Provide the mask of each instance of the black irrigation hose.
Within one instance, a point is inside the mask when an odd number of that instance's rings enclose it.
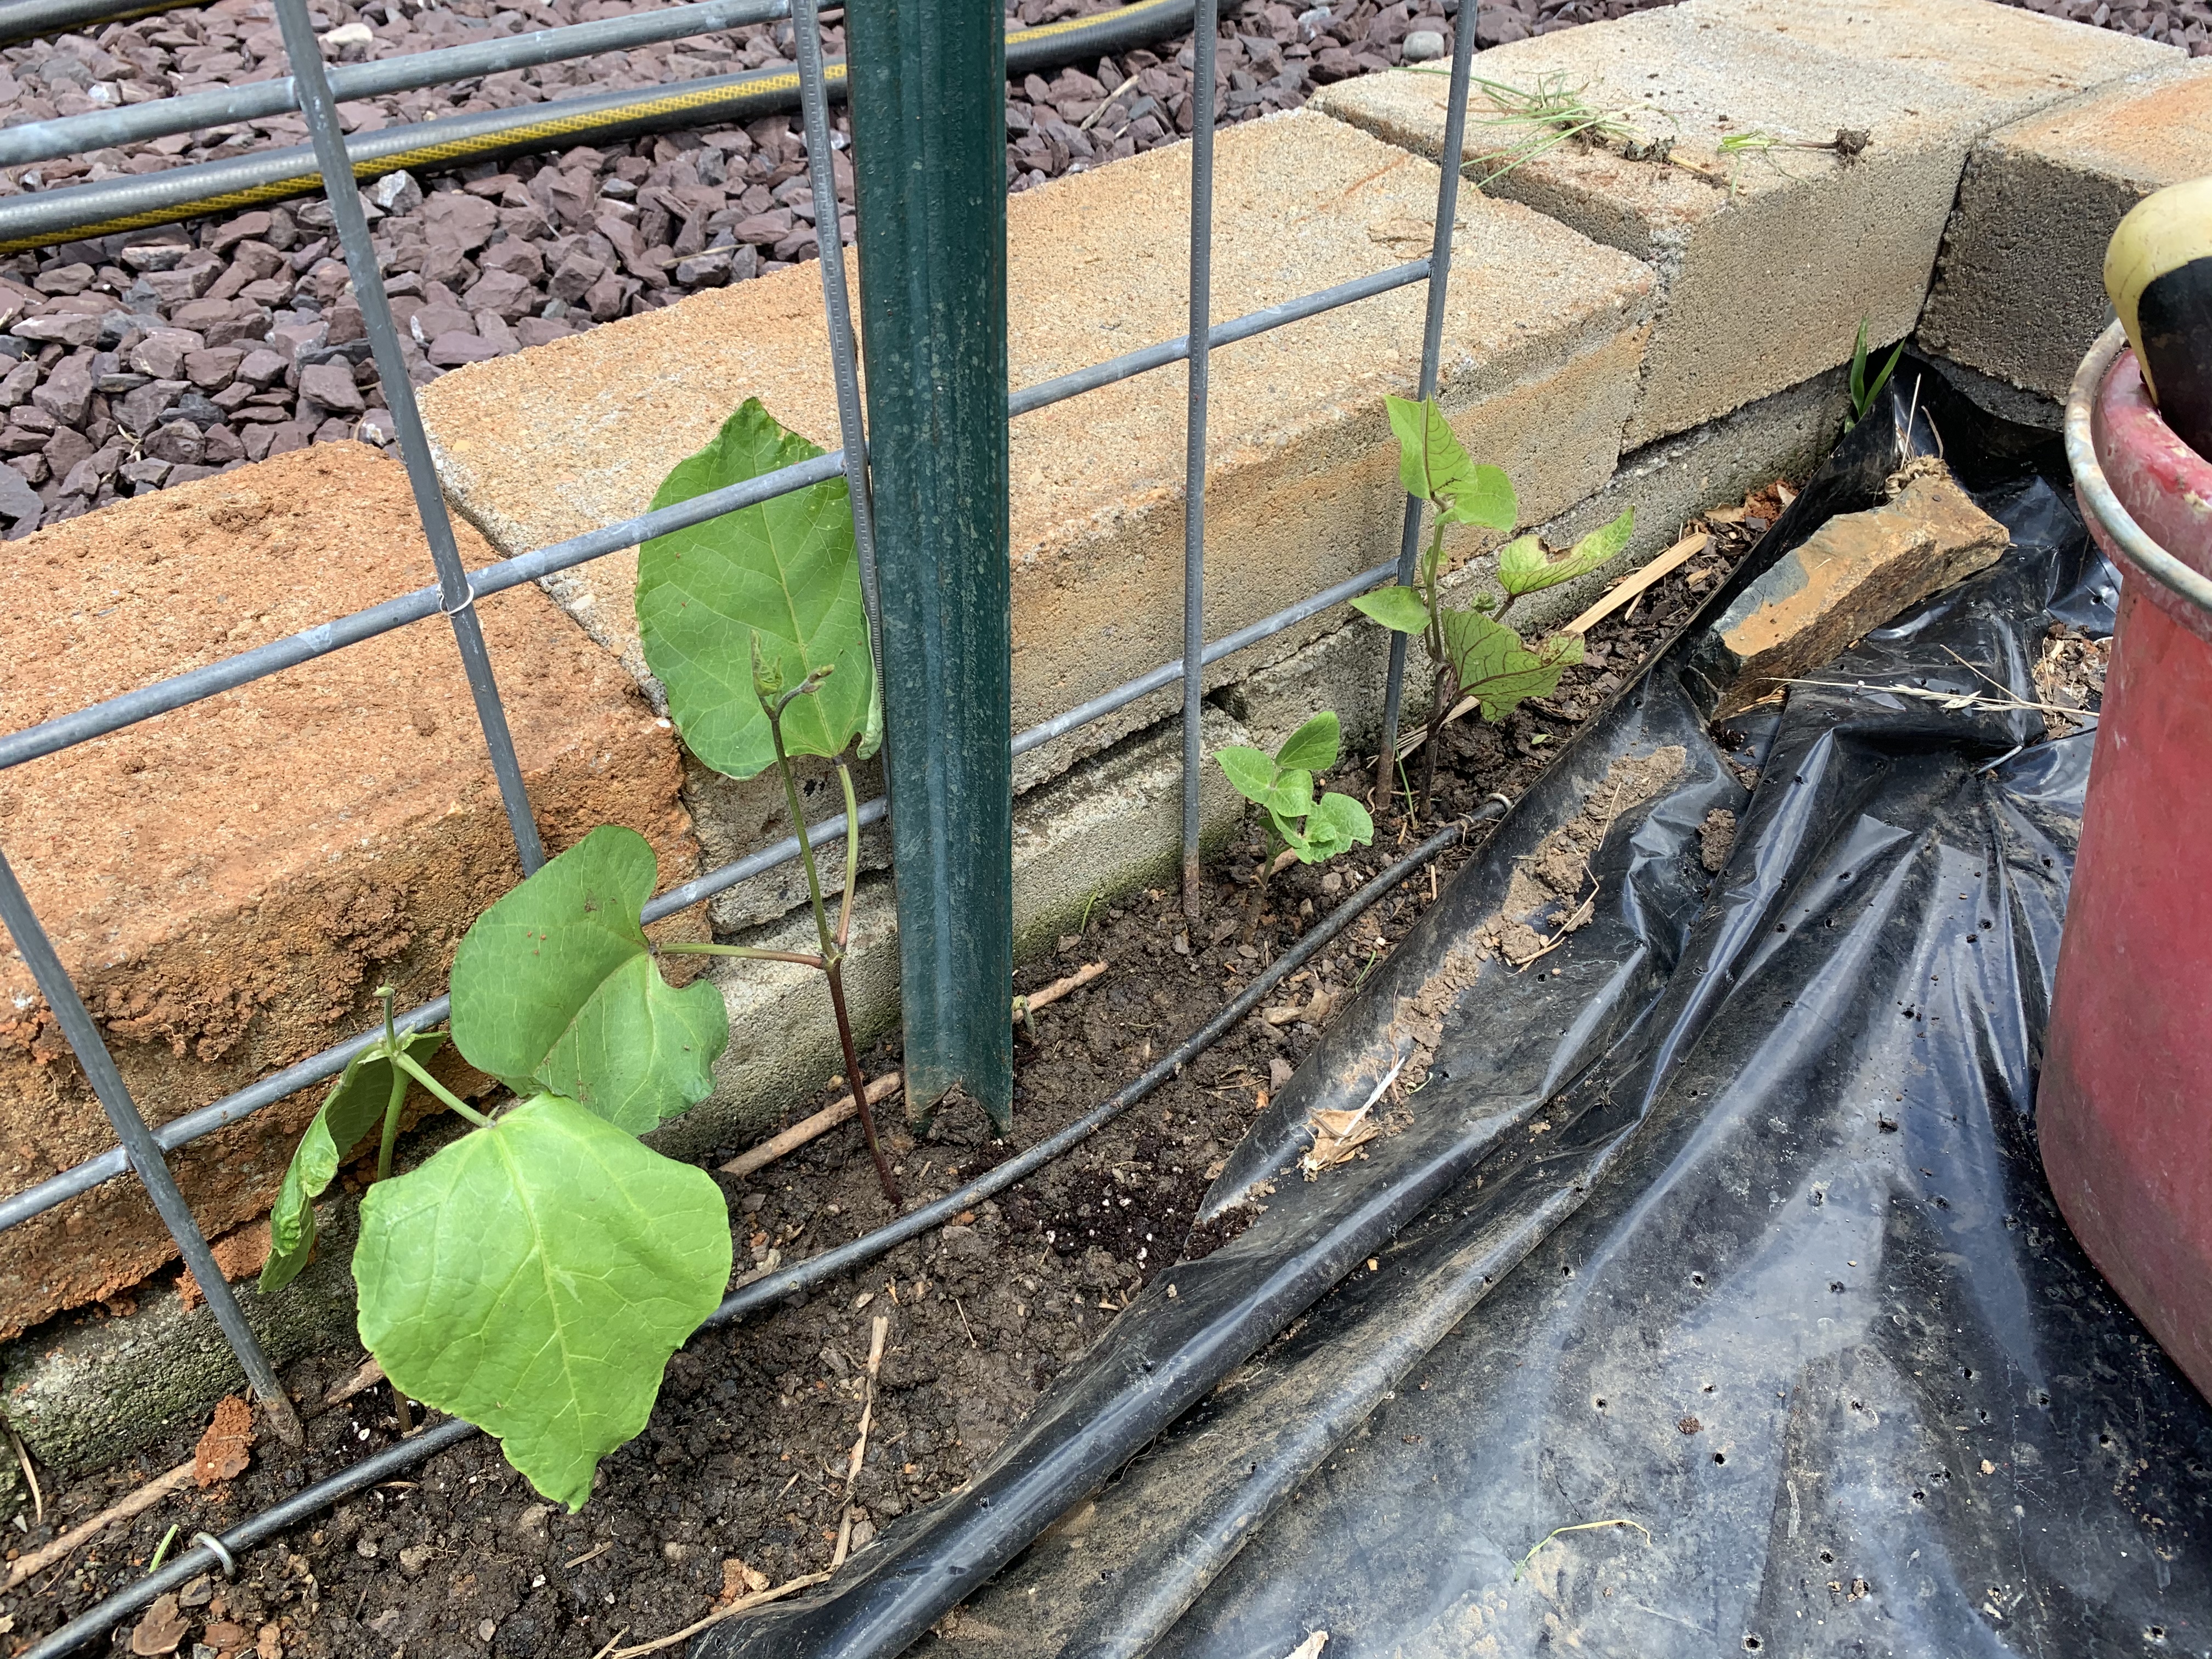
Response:
[[[1467,836],[1474,823],[1497,818],[1506,810],[1501,797],[1492,797],[1467,818],[1439,830],[1365,884],[1318,922],[1200,1029],[1154,1066],[1051,1139],[997,1166],[954,1193],[847,1243],[738,1290],[702,1323],[702,1330],[720,1327],[873,1259],[1012,1186],[1066,1153],[1179,1073],[1251,1012],[1266,995],[1386,894]],[[21,1659],[58,1659],[86,1645],[161,1595],[337,1501],[389,1478],[479,1431],[471,1423],[451,1419],[356,1463],[239,1523],[210,1545],[200,1542],[159,1570],[105,1598],[30,1649]]]
[[[345,149],[357,179],[368,180],[399,170],[434,172],[514,155],[611,141],[679,127],[736,124],[795,109],[799,100],[798,71],[786,67],[685,82],[647,90],[605,94],[392,127],[347,138]],[[301,145],[153,173],[130,176],[0,201],[0,254],[132,231],[319,191],[322,181],[311,146]],[[1188,27],[1195,0],[1137,0],[1115,10],[1012,32],[1006,39],[1006,73],[1015,76],[1152,41]],[[824,90],[834,100],[844,96],[846,68],[842,58],[823,64]]]

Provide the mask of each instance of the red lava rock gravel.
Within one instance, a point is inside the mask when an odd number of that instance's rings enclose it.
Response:
[[[12,538],[128,495],[323,441],[390,441],[391,423],[325,202],[307,198],[241,215],[70,244],[0,260],[0,521]],[[429,179],[393,173],[369,187],[377,246],[415,381],[812,257],[814,209],[796,117],[779,117],[475,167]],[[0,123],[12,124],[284,74],[284,58],[270,0],[217,3],[0,52]],[[1316,85],[1448,53],[1459,0],[1339,0],[1308,7],[1245,0],[1223,7],[1217,112],[1230,122],[1300,106]],[[1014,191],[1181,138],[1191,127],[1188,38],[1009,83],[1008,186]],[[788,63],[787,21],[342,106],[349,131]],[[487,0],[428,8],[411,0],[319,0],[317,27],[356,35],[329,52],[335,62],[386,58],[629,12],[619,0],[553,0],[501,9]],[[304,118],[292,114],[0,171],[0,198],[304,143]],[[2212,8],[2193,0],[2118,9],[2087,0],[2030,0],[2035,9],[2212,51]],[[1480,8],[1477,42],[1485,46],[1640,9],[1651,0],[1511,0]],[[1096,0],[1019,0],[1010,28],[1111,9]],[[838,194],[849,205],[848,123],[835,111]],[[829,54],[844,51],[840,13],[823,30]]]

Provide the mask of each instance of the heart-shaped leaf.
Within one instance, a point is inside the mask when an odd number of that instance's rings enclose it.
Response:
[[[798,686],[817,670],[831,670],[816,690],[794,701],[781,718],[785,744],[792,754],[832,757],[859,739],[861,757],[872,753],[880,738],[880,723],[847,483],[838,477],[647,541],[641,548],[635,603],[647,665],[667,689],[670,713],[687,746],[706,764],[732,778],[750,778],[775,762],[770,731],[755,690],[752,648],[757,636],[763,670],[786,687]],[[815,458],[823,452],[776,422],[757,400],[748,399],[704,449],[678,465],[653,499],[656,509]]]
[[[1552,695],[1565,666],[1582,659],[1582,640],[1577,635],[1563,633],[1531,652],[1511,628],[1473,610],[1445,612],[1443,626],[1447,650],[1462,693],[1479,698],[1482,719],[1494,724],[1526,698]]]
[[[1428,610],[1419,592],[1413,587],[1392,584],[1355,597],[1352,602],[1354,607],[1386,628],[1400,633],[1419,634],[1428,626]]]
[[[1270,810],[1289,818],[1302,818],[1311,811],[1314,804],[1313,774],[1304,769],[1279,768],[1267,804]]]
[[[1435,503],[1443,521],[1472,524],[1498,530],[1510,529],[1517,516],[1517,503],[1508,476],[1496,465],[1478,465],[1468,457],[1434,398],[1414,402],[1385,395],[1391,428],[1401,443],[1401,480],[1407,494]]]
[[[713,1065],[727,1042],[726,1012],[719,990],[705,979],[677,991],[662,979],[640,921],[641,908],[653,890],[656,862],[649,843],[627,827],[600,826],[493,905],[471,927],[456,952],[451,979],[453,1038],[471,1063],[501,1079],[519,1095],[558,1092],[633,1134],[648,1130],[711,1093]]]
[[[309,1124],[287,1170],[270,1213],[271,1249],[258,1283],[260,1294],[270,1294],[289,1284],[308,1263],[317,1233],[313,1202],[328,1189],[342,1161],[382,1119],[389,1103],[396,1069],[380,1042],[350,1060]],[[443,1032],[411,1032],[400,1036],[402,1050],[417,1062],[427,1062],[446,1040]]]
[[[1339,718],[1333,711],[1324,711],[1312,717],[1287,738],[1275,757],[1275,764],[1285,769],[1298,769],[1311,772],[1325,772],[1335,765],[1340,748],[1340,728]]]
[[[354,1258],[362,1338],[398,1389],[497,1436],[509,1461],[546,1498],[579,1509],[590,1493],[597,1462],[645,1426],[668,1357],[716,1307],[732,1270],[732,1238],[724,1197],[709,1175],[659,1155],[574,1102],[542,1095],[439,1152],[417,1169],[371,1187],[362,1202],[362,1234]]]

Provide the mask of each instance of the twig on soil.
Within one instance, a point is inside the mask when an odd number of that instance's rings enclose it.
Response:
[[[830,1574],[826,1571],[805,1575],[769,1589],[748,1595],[712,1612],[690,1626],[655,1640],[626,1648],[602,1650],[593,1659],[630,1659],[672,1646],[735,1614],[782,1598],[798,1591],[827,1581]]]
[[[1034,993],[1017,996],[1012,1000],[1012,1018],[1028,1030],[1032,1041],[1036,1041],[1036,1031],[1030,1018],[1035,1011],[1060,1000],[1103,975],[1108,964],[1102,960],[1084,965],[1073,973]]]
[[[597,1652],[594,1656],[594,1659],[606,1659],[623,1635],[627,1634],[629,1626],[625,1626],[619,1628]]]
[[[0,1580],[0,1593],[7,1592],[56,1561],[60,1560],[111,1524],[133,1517],[191,1483],[197,1460],[189,1460],[149,1481],[110,1507],[39,1549],[9,1565],[5,1580]]]
[[[853,1526],[854,1509],[851,1501],[862,1467],[872,1422],[873,1394],[887,1340],[889,1318],[879,1315],[872,1322],[871,1345],[865,1372],[864,1401],[858,1437],[852,1449],[844,1485],[843,1513],[837,1540],[829,1571],[832,1574],[842,1566],[848,1553]]]
[[[858,1108],[854,1097],[848,1092],[829,1106],[720,1166],[721,1173],[746,1176],[857,1115]],[[902,1086],[902,1073],[889,1073],[867,1084],[866,1094],[872,1106],[896,1094]]]
[[[0,1419],[0,1427],[4,1427],[9,1442],[33,1498],[35,1523],[40,1525],[46,1523],[43,1495],[33,1463],[26,1447],[12,1425]]]
[[[1711,539],[1708,532],[1698,532],[1687,536],[1639,568],[1621,579],[1589,608],[1565,625],[1563,633],[1584,634],[1599,621],[1705,550]]]
[[[373,1358],[365,1362],[349,1378],[335,1387],[323,1400],[320,1409],[329,1409],[368,1390],[385,1380],[385,1374],[380,1362]]]
[[[613,1547],[611,1541],[602,1544],[564,1563],[562,1571],[572,1571],[605,1553]]]

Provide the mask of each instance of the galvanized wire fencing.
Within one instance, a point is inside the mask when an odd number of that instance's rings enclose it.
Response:
[[[274,0],[294,80],[430,552],[435,582],[401,597],[0,738],[0,769],[21,765],[435,616],[453,628],[522,871],[531,874],[545,859],[475,605],[481,598],[840,475],[848,479],[872,640],[881,636],[862,397],[842,241],[816,0],[715,0],[621,21],[659,39],[725,28],[738,21],[789,14],[796,28],[799,82],[842,447],[837,452],[473,570],[464,568],[416,404],[356,183],[337,117],[337,98],[360,95],[352,70],[326,72],[304,0]],[[1401,558],[1356,575],[1209,644],[1202,606],[1207,354],[1275,328],[1424,280],[1428,284],[1419,396],[1432,395],[1437,378],[1475,24],[1472,0],[1462,0],[1451,59],[1450,99],[1431,252],[1425,258],[1210,325],[1214,46],[1218,0],[1198,0],[1195,20],[1189,332],[1008,395],[1009,419],[1180,361],[1189,365],[1183,654],[1006,741],[1016,757],[1173,684],[1182,688],[1182,859],[1187,898],[1194,901],[1199,854],[1203,672],[1208,666],[1390,580],[1411,580],[1422,507],[1408,501]],[[336,1074],[381,1033],[373,1029],[192,1112],[150,1127],[1,848],[0,915],[113,1127],[117,1146],[0,1201],[0,1230],[17,1225],[126,1172],[143,1182],[278,1434],[296,1443],[301,1433],[293,1409],[166,1163],[166,1154]],[[648,921],[676,913],[799,855],[790,837],[660,895],[644,908]],[[265,103],[279,94],[251,88],[133,106],[143,131],[179,131],[245,97]],[[468,48],[371,66],[391,85],[420,85],[484,71]],[[1393,636],[1380,754],[1395,753],[1404,666],[1404,636]],[[532,61],[603,51],[611,23],[559,31],[567,49]],[[441,997],[399,1016],[401,1030],[420,1030],[446,1018],[450,1004]],[[882,821],[898,802],[878,797],[859,809],[863,825]],[[811,827],[817,846],[844,835],[842,815]],[[993,1016],[1004,1027],[1004,990]]]

